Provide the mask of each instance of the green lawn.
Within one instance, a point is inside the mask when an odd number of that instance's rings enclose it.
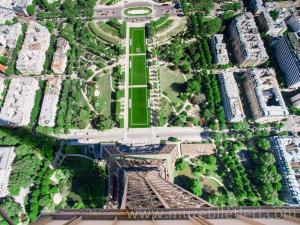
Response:
[[[100,96],[98,97],[98,101],[95,106],[97,110],[98,111],[107,116],[111,116],[111,92],[112,94],[110,83],[110,73],[109,71],[107,72],[101,73],[98,82],[97,80],[97,85],[100,91]]]
[[[139,55],[135,56],[130,56],[130,68],[129,72],[130,76],[130,82],[129,80],[130,85],[146,85],[148,80],[148,71],[146,63],[146,56],[144,55]]]
[[[166,66],[162,66],[160,69],[160,75],[161,89],[162,93],[166,95],[172,102],[172,103],[176,108],[180,107],[183,103],[184,102],[178,98],[179,94],[182,90],[183,89],[183,85],[185,82],[184,75],[178,70],[173,71]],[[187,79],[189,78],[187,75]]]
[[[145,53],[146,51],[145,34],[145,28],[143,27],[141,28],[130,28],[130,54],[141,53]]]
[[[129,91],[130,100],[129,117],[129,127],[134,128],[150,127],[150,113],[148,105],[149,91],[147,88],[130,88]]]

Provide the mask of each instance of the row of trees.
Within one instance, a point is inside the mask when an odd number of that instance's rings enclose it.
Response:
[[[36,172],[36,176],[34,178],[32,187],[30,189],[30,193],[27,198],[26,207],[25,205],[26,210],[28,213],[28,217],[30,221],[34,221],[37,217],[42,209],[46,206],[50,204],[52,204],[53,199],[52,201],[53,196],[50,196],[58,192],[58,188],[54,186],[51,185],[51,183],[50,178],[53,173],[53,172],[49,167],[49,161],[44,161]]]
[[[21,187],[25,187],[24,188],[28,187],[31,183],[34,175],[38,169],[41,163],[41,162],[37,157],[34,152],[34,149],[29,145],[24,144],[19,146],[16,149],[16,155],[12,169],[11,175],[10,176],[10,180],[8,188],[11,195],[18,195]]]
[[[86,127],[89,123],[90,119],[90,110],[88,106],[85,102],[80,91],[81,87],[80,80],[64,80],[63,87],[59,104],[59,109],[57,114],[56,123],[56,131],[59,132],[63,131],[68,132],[72,128],[78,128],[82,129]]]
[[[21,50],[24,40],[27,27],[26,23],[23,23],[22,26],[22,32],[18,38],[16,45],[16,46],[12,51],[11,59],[9,61],[7,69],[5,70],[5,74],[8,75],[16,74],[19,73],[16,69],[16,63],[19,51]]]
[[[224,147],[219,147],[217,151],[220,158],[223,163],[225,168],[228,173],[224,172],[223,175],[225,180],[226,178],[231,180],[233,185],[232,189],[240,205],[257,205],[257,201],[258,199],[250,182],[248,178],[247,173],[245,169],[241,163],[239,158],[237,157],[237,153],[243,146],[241,143],[235,142],[224,141],[222,145]]]
[[[50,40],[50,44],[48,49],[46,53],[46,56],[43,68],[44,68],[44,69],[43,73],[47,73],[49,74],[53,73],[51,69],[51,64],[53,57],[55,49],[56,43],[56,38],[55,34],[51,34]]]
[[[192,100],[194,104],[201,104],[201,114],[207,124],[211,126],[211,128],[215,129],[219,128],[224,129],[225,127],[225,118],[223,109],[221,105],[221,99],[219,91],[218,83],[216,75],[209,72],[213,67],[212,64],[212,57],[210,52],[207,38],[205,38],[200,41],[196,42],[196,46],[192,46],[188,48],[188,54],[192,62],[192,66],[199,71],[196,75],[194,81],[187,83],[187,91],[188,95],[192,94],[193,96]],[[205,95],[207,102],[202,102],[201,99],[202,98],[200,93],[203,93]],[[198,46],[198,48],[194,47]]]
[[[270,143],[266,137],[259,136],[254,138],[255,146],[256,144],[256,149],[252,147],[250,149],[249,147],[250,162],[252,166],[251,174],[253,182],[261,198],[261,200],[268,204],[280,204],[278,197],[278,192],[282,187],[281,180],[281,176],[278,172],[276,166],[276,161],[274,155],[270,151]]]
[[[44,80],[40,80],[39,83],[39,88],[36,92],[34,103],[31,113],[30,124],[29,123],[28,128],[32,129],[36,124],[39,116],[42,103],[45,89],[46,85],[46,81]]]
[[[265,204],[278,205],[282,204],[278,197],[278,193],[282,187],[281,181],[281,177],[276,168],[276,161],[273,154],[270,151],[271,145],[268,138],[273,133],[268,131],[269,125],[261,124],[254,124],[255,130],[251,130],[247,122],[241,122],[239,123],[234,123],[230,125],[230,132],[223,135],[213,135],[214,140],[217,145],[224,149],[225,155],[221,155],[220,158],[228,165],[227,157],[231,155],[232,147],[228,147],[227,143],[229,138],[235,138],[237,144],[241,146],[244,145],[243,149],[243,153],[238,153],[244,155],[245,162],[244,166],[246,167],[246,174],[251,183],[253,191],[249,197],[251,198],[247,200],[247,204]],[[283,132],[278,132],[274,135],[284,136],[287,134]],[[214,201],[221,200],[216,197],[211,199]],[[236,152],[235,155],[240,148],[237,146],[234,151]],[[253,193],[255,194],[255,198],[252,198]],[[228,163],[232,165],[232,161]],[[239,171],[243,171],[240,168]],[[235,164],[238,162],[233,162]]]

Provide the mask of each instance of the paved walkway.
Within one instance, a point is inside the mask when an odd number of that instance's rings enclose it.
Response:
[[[124,130],[123,132],[124,136],[124,140],[128,139],[127,138],[128,122],[128,114],[129,108],[128,110],[129,100],[129,60],[130,42],[130,23],[128,23],[126,27],[126,31],[125,48],[126,46],[125,53],[125,72],[124,91]]]
[[[130,85],[129,88],[143,88],[147,87],[147,85]]]

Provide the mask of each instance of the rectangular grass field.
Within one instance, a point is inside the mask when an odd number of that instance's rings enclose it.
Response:
[[[137,55],[133,56],[130,56],[130,60],[129,79],[129,84],[132,85],[146,85],[148,81],[148,70],[146,62],[146,56],[144,55]]]
[[[149,127],[150,125],[150,113],[148,105],[149,91],[146,87],[142,87],[144,88],[130,88],[129,91],[129,97],[131,104],[130,103],[129,114],[129,127],[132,128],[138,128]]]
[[[130,54],[143,53],[147,52],[146,51],[145,34],[145,28],[143,27],[139,28],[130,28]]]

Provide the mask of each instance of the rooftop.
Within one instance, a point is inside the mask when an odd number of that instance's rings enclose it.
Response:
[[[61,84],[62,82],[60,78],[52,78],[47,81],[46,88],[40,113],[39,122],[37,123],[41,126],[54,127],[55,125],[55,120],[56,116],[57,106],[59,100],[59,96],[61,88]]]
[[[300,137],[288,137],[284,138],[280,137],[272,137],[271,140],[272,149],[276,156],[278,165],[279,165],[279,169],[284,179],[285,188],[287,188],[291,198],[294,199],[295,203],[300,204],[300,147]]]
[[[13,78],[10,83],[8,91],[5,99],[3,107],[1,108],[0,117],[0,125],[5,126],[10,126],[17,127],[24,126],[28,125],[30,121],[31,111],[33,107],[35,98],[36,91],[39,89],[39,84],[37,80],[33,78],[29,77],[22,77],[18,78]]]
[[[213,38],[213,42],[216,54],[216,60],[217,64],[228,64],[229,62],[228,51],[227,53],[226,43],[224,42],[224,38],[223,34],[216,34],[211,38]]]
[[[1,0],[0,5],[2,7],[8,8],[11,9],[13,8],[19,10],[25,11],[27,6],[31,4],[32,4],[32,0]]]
[[[19,36],[22,32],[22,26],[19,22],[11,26],[3,25],[1,26],[0,24],[0,48],[4,48],[7,47],[11,48],[15,48]]]
[[[298,39],[295,33],[288,33],[288,37],[290,41],[291,45],[293,49],[297,55],[300,60],[300,39]]]
[[[228,120],[233,121],[239,121],[243,120],[245,116],[244,113],[241,101],[239,94],[239,90],[236,81],[235,82],[234,74],[230,72],[223,72],[220,77],[220,79],[223,97],[223,102],[227,105],[225,106],[230,108],[230,114],[229,112],[227,113],[231,115],[226,115]]]
[[[43,70],[43,66],[46,57],[45,54],[49,46],[50,42],[50,34],[47,28],[34,21],[30,21],[27,29],[25,39],[21,50],[18,56],[17,64],[17,68],[21,73],[25,75],[29,75],[33,74],[36,75],[40,74]]]
[[[264,44],[261,38],[253,16],[250,12],[245,12],[245,13],[235,18],[233,22],[232,22],[234,25],[240,41],[241,42],[241,46],[246,56],[246,58],[254,57],[261,58],[268,58],[268,56],[265,49]]]
[[[11,170],[11,165],[15,157],[14,148],[15,147],[0,147],[0,198],[5,196],[8,194],[7,185],[8,187],[9,178]]]
[[[3,24],[5,24],[6,21],[9,21],[13,19],[16,15],[13,10],[2,8],[0,6],[0,25]]]
[[[247,79],[252,81],[253,86],[256,99],[260,112],[263,117],[282,116],[286,116],[289,114],[282,96],[276,79],[275,72],[273,69],[251,69],[246,74]]]
[[[55,74],[60,74],[64,73],[65,70],[67,65],[67,52],[70,48],[68,41],[60,37],[59,37],[57,41],[57,47],[55,52],[53,56],[51,68]]]

